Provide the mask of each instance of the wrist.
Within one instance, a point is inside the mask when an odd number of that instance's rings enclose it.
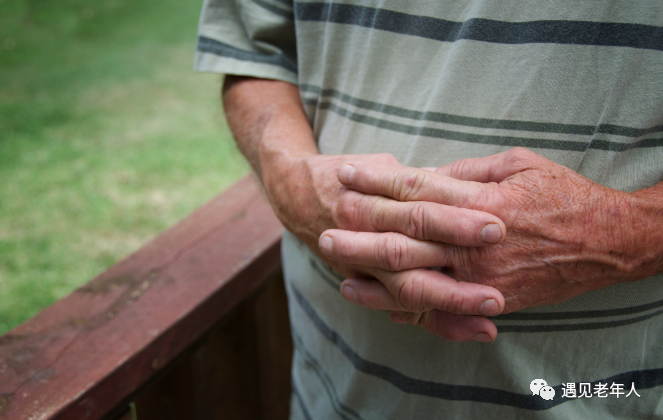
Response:
[[[290,150],[274,150],[265,155],[269,156],[263,160],[263,173],[262,182],[267,197],[276,215],[286,228],[301,239],[307,241],[305,237],[312,235],[307,232],[301,232],[302,229],[308,230],[310,222],[314,219],[313,215],[307,214],[309,210],[317,208],[309,201],[315,201],[317,195],[313,183],[309,162],[316,154]]]
[[[627,236],[631,246],[632,261],[630,265],[631,280],[641,279],[659,273],[663,272],[663,223],[663,189],[660,184],[654,187],[628,194],[630,213],[630,223],[621,229],[623,235]]]
[[[652,230],[656,223],[663,223],[660,213],[661,204],[656,209],[656,203],[648,197],[639,193],[627,193],[603,187],[599,187],[578,202],[582,208],[578,213],[581,217],[575,221],[583,226],[579,235],[571,235],[571,243],[575,248],[574,257],[558,266],[563,276],[581,284],[588,290],[598,289],[620,283],[643,279],[662,271],[660,266],[661,238],[654,238],[659,233]],[[659,221],[653,221],[657,216]]]
[[[306,191],[295,191],[303,188],[307,180],[307,160],[317,155],[317,151],[304,150],[297,148],[282,147],[278,145],[274,145],[267,142],[261,142],[259,149],[261,171],[260,175],[263,186],[268,197],[273,206],[277,206],[284,201],[290,201]],[[278,216],[278,209],[275,207]]]
[[[313,133],[302,104],[298,87],[282,81],[232,76],[227,76],[223,89],[223,101],[227,120],[239,148],[249,162],[260,179],[263,180],[263,172],[275,170],[275,164],[280,164],[290,156],[318,153]]]

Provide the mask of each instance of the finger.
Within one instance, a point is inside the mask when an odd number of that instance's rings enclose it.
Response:
[[[436,267],[446,267],[452,263],[450,246],[441,242],[416,240],[402,234],[393,232],[381,233],[357,232],[332,229],[322,233],[319,243],[320,249],[325,256],[334,260],[354,265],[376,267],[391,271],[401,271],[406,269]]]
[[[401,202],[414,201],[429,201],[463,208],[470,201],[474,202],[477,198],[484,197],[488,191],[486,184],[460,180],[423,169],[408,167],[399,167],[358,161],[345,163],[339,168],[337,176],[340,182],[350,189],[367,194],[385,196]]]
[[[392,320],[398,323],[413,323],[420,326],[433,333],[448,340],[457,341],[472,341],[489,342],[495,340],[497,333],[497,329],[494,323],[487,318],[481,316],[463,315],[458,315],[438,310],[434,310],[419,314],[393,311],[390,313]]]
[[[503,309],[505,305],[504,298],[498,290],[488,286],[466,282],[459,282],[441,273],[432,270],[416,269],[394,272],[378,269],[369,269],[370,274],[374,275],[377,280],[347,279],[341,284],[341,293],[346,299],[370,308],[380,310],[392,310],[412,312],[423,312],[434,309],[457,314],[493,316],[498,315]]]
[[[481,158],[462,159],[438,168],[433,171],[438,174],[451,177],[459,180],[472,181],[485,183],[490,182],[500,182],[509,177],[528,168],[533,166],[538,159],[538,155],[526,149],[520,148],[514,148],[505,152]]]
[[[500,242],[506,236],[506,228],[501,219],[494,215],[483,211],[462,208],[423,201],[415,202],[401,202],[379,196],[362,194],[355,191],[346,191],[341,198],[337,211],[340,218],[340,226],[346,229],[357,231],[398,232],[416,239],[442,242],[462,246],[483,246]]]
[[[376,279],[347,279],[341,283],[340,290],[343,297],[349,301],[366,307],[370,309],[379,310],[399,311],[403,309],[396,301],[394,297],[384,285],[383,283]]]
[[[390,310],[392,319],[398,323],[409,323],[421,326],[431,332],[448,340],[461,341],[493,341],[497,335],[497,330],[493,322],[483,316],[467,315],[460,315],[434,309],[434,310],[417,313],[394,308],[398,307],[393,296],[379,280],[349,279],[341,284],[341,294],[348,300],[373,309],[384,310]]]

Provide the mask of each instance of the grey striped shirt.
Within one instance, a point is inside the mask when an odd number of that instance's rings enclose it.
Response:
[[[276,79],[297,84],[322,154],[390,152],[408,166],[439,166],[461,158],[486,156],[517,146],[524,146],[601,184],[630,193],[663,182],[663,2],[657,1],[441,1],[400,1],[290,2],[286,0],[207,0],[201,17],[196,68],[200,70]],[[284,257],[295,346],[292,418],[394,419],[419,418],[663,418],[663,276],[617,285],[578,296],[560,304],[528,309],[495,318],[500,335],[494,343],[451,343],[415,327],[393,324],[387,315],[346,302],[337,290],[341,279],[290,234],[284,238]],[[608,397],[563,398],[569,383],[596,391],[605,383],[608,387]],[[530,381],[543,377],[556,391],[552,401],[531,394]],[[627,394],[633,387],[640,396],[610,394],[611,384],[623,384]]]

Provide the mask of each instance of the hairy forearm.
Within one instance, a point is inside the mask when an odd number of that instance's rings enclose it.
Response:
[[[324,212],[316,201],[316,195],[311,183],[311,158],[317,158],[319,154],[312,130],[303,109],[298,88],[290,83],[272,80],[233,76],[227,76],[223,90],[223,101],[228,122],[239,148],[246,157],[263,184],[265,192],[276,214],[287,229],[304,241],[316,252],[315,243],[320,232],[331,223],[328,216],[324,221],[318,220]]]
[[[286,169],[290,160],[294,158],[318,153],[312,131],[303,109],[297,86],[285,82],[228,75],[225,80],[223,91],[223,102],[227,119],[239,148],[246,157],[260,179],[264,181],[265,172]]]

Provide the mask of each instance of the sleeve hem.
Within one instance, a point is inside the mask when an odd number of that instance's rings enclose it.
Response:
[[[194,69],[195,71],[238,75],[269,79],[279,80],[293,84],[298,86],[298,78],[297,74],[283,67],[274,64],[262,63],[221,56],[205,52],[197,51],[195,58]]]

